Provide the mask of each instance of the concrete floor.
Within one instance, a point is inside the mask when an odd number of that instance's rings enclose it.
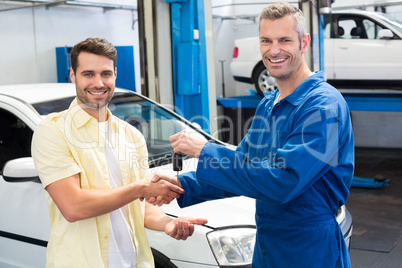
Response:
[[[385,186],[377,189],[351,187],[351,193],[346,204],[353,217],[354,227],[351,243],[350,257],[353,268],[398,268],[402,267],[402,149],[378,149],[356,148],[356,163],[355,176],[367,178],[373,178],[379,175],[385,177],[391,181],[390,185]]]

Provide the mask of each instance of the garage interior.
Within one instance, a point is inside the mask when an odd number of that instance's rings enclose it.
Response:
[[[170,29],[172,11],[169,5],[180,1],[169,0],[133,1],[104,0],[80,1],[86,4],[81,5],[75,1],[28,1],[0,1],[0,50],[2,61],[0,73],[13,75],[0,75],[0,85],[47,82],[60,82],[57,71],[63,68],[58,66],[56,48],[66,49],[90,34],[102,36],[123,47],[134,47],[130,52],[132,72],[125,75],[133,79],[121,83],[130,83],[131,89],[161,103],[175,107],[176,111],[190,120],[198,116],[207,116],[211,121],[194,120],[201,128],[224,141],[233,144],[240,142],[261,97],[254,93],[253,85],[236,82],[229,72],[235,38],[258,35],[255,11],[273,1],[251,1],[204,1],[205,18],[197,23],[204,23],[203,28],[193,32],[200,25],[192,25],[178,33]],[[346,88],[340,89],[350,105],[356,142],[355,155],[355,176],[390,183],[379,186],[352,186],[346,205],[353,218],[353,232],[350,249],[351,265],[355,268],[401,268],[402,255],[402,89],[383,88],[354,91]],[[402,1],[369,1],[366,6],[359,1],[337,0],[331,2],[333,7],[349,7],[391,12],[402,21]],[[193,51],[194,47],[191,42],[182,47],[184,54],[176,55],[172,52],[175,38],[188,35],[189,41],[195,36],[205,44],[200,53],[205,61],[200,63],[200,69],[186,69],[181,60],[174,62],[178,58],[185,58],[198,63]],[[235,130],[227,131],[225,123],[211,119],[221,115],[229,116],[237,123]],[[91,26],[85,30],[79,29],[82,22],[90,24],[90,19],[100,23],[99,27]],[[312,59],[312,69],[318,70],[321,65]],[[318,48],[312,48],[310,57],[320,52]],[[16,56],[5,55],[9,52],[22,51]],[[193,102],[201,102],[200,108],[191,107]],[[198,15],[192,14],[187,19],[191,22]],[[241,13],[248,3],[251,10]],[[301,2],[311,6],[309,1],[292,1],[296,3]],[[319,16],[313,8],[311,16]],[[190,85],[193,91],[182,90]],[[312,22],[311,29],[319,26]]]
[[[356,148],[355,171],[355,176],[369,178],[382,177],[390,180],[390,185],[379,188],[366,188],[352,187],[351,192],[346,204],[352,215],[354,224],[350,253],[352,267],[386,267],[393,268],[400,267],[402,250],[402,169],[401,165],[402,161],[402,153],[400,149],[360,148]]]

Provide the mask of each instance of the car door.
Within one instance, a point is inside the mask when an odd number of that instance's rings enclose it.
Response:
[[[39,181],[24,181],[14,180],[13,177],[8,178],[3,174],[4,164],[15,159],[23,159],[24,164],[34,163],[30,157],[30,145],[32,137],[34,124],[32,118],[37,116],[36,120],[40,120],[37,115],[23,103],[12,99],[5,100],[5,97],[0,95],[0,121],[1,125],[0,144],[0,160],[1,158],[0,184],[0,267],[45,267],[46,247],[50,229],[50,223],[45,194],[42,185]],[[14,171],[19,168],[18,164],[14,169]],[[33,112],[30,116],[25,113]],[[12,104],[21,105],[17,107]]]
[[[401,40],[380,39],[378,34],[381,29],[386,29],[386,27],[378,23],[374,20],[365,16],[354,14],[345,14],[336,16],[336,21],[333,27],[337,27],[337,34],[332,36],[324,41],[324,49],[332,59],[325,62],[325,67],[330,73],[328,78],[339,80],[385,80],[400,79],[398,76],[402,69],[401,62],[394,57],[401,54]]]

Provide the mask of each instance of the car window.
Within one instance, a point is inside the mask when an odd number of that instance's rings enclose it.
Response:
[[[383,26],[368,18],[360,16],[340,16],[338,19],[338,32],[343,34],[338,34],[338,38],[349,39],[379,39],[378,34],[380,30],[384,28]]]
[[[168,137],[186,128],[185,124],[179,120],[172,114],[148,101],[145,100],[136,95],[128,94],[123,94],[121,95],[116,95],[110,103],[109,108],[115,116],[129,123],[141,131],[147,142],[148,152],[150,160],[167,155],[172,153],[172,147]]]
[[[357,28],[358,27],[356,22],[354,18],[344,17],[339,17],[338,20],[338,29],[342,29],[337,31],[344,33],[338,35],[338,38],[349,39],[355,38],[352,34],[352,30]]]
[[[2,172],[3,167],[6,162],[10,160],[23,157],[27,157],[31,156],[31,152],[30,147],[33,131],[21,120],[6,110],[0,109],[0,126],[1,124],[0,133],[0,171]]]
[[[367,19],[364,19],[363,22],[367,35],[368,39],[380,39],[378,35],[379,31],[382,29],[387,29],[385,28],[371,20]]]
[[[33,107],[37,110],[40,115],[47,115],[54,112],[59,112],[68,109],[68,108],[75,97],[76,96],[72,96],[72,97],[63,98],[54,100],[37,103],[33,104]]]

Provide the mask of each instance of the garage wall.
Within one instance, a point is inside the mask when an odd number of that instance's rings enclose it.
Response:
[[[223,96],[222,83],[225,83],[225,96],[238,96],[248,94],[244,91],[248,89],[254,89],[254,85],[236,82],[233,78],[230,72],[230,65],[232,58],[234,46],[234,42],[236,39],[256,36],[258,35],[258,16],[262,9],[269,4],[269,1],[251,1],[246,6],[244,1],[238,1],[234,0],[220,1],[217,0],[212,2],[212,9],[214,16],[214,31],[215,53],[216,87],[218,96]],[[248,16],[252,19],[242,19],[238,16]],[[222,63],[224,68],[222,77]]]
[[[392,148],[402,148],[402,135],[399,133],[402,125],[402,114],[399,112],[381,112],[359,111],[352,111],[352,117],[353,129],[355,137],[355,147],[360,147]]]
[[[43,6],[10,11],[0,12],[0,85],[26,83],[57,82],[55,47],[71,46],[89,37],[102,37],[107,39],[116,46],[134,46],[135,69],[139,71],[138,31],[137,14],[129,10],[112,10],[104,12],[103,8],[91,7],[80,7],[60,5],[47,8]],[[140,77],[138,71],[136,76],[137,92],[140,88]],[[0,9],[8,8],[10,5],[0,3]]]

